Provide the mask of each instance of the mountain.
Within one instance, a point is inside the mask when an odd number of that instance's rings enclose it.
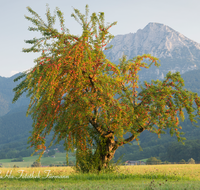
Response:
[[[31,145],[27,143],[28,139],[31,135],[31,131],[33,130],[32,126],[33,120],[32,122],[31,116],[26,117],[27,106],[21,106],[8,112],[6,115],[0,117],[0,132],[1,130],[0,137],[0,159],[11,158],[15,158],[19,156],[25,157],[29,156],[34,152],[33,148],[26,149]],[[47,136],[46,137],[46,145],[49,146],[52,138],[53,138],[53,134],[52,132]],[[50,148],[56,148],[61,147],[61,151],[63,148],[63,142],[62,142],[57,145],[54,145]]]
[[[200,76],[199,78],[200,74],[200,69],[198,70],[188,71],[188,72],[181,75],[184,81],[185,86],[183,87],[186,88],[187,90],[191,90],[190,91],[198,93],[198,96],[200,96]]]
[[[16,82],[13,81],[16,77],[20,75],[20,73],[17,74],[9,78],[3,77],[0,76],[0,116],[2,116],[9,112],[11,110],[17,108],[21,106],[28,106],[29,100],[26,96],[24,93],[15,104],[12,104],[12,100],[14,96],[13,88],[15,88],[20,82],[20,80]]]
[[[150,54],[155,57],[159,58],[161,66],[158,68],[153,66],[149,69],[143,69],[139,72],[140,80],[142,81],[146,80],[149,81],[152,79],[163,79],[166,74],[170,71],[175,72],[179,71],[181,75],[182,74],[189,71],[199,69],[200,67],[200,44],[191,40],[180,33],[169,27],[163,24],[155,23],[149,23],[144,29],[140,29],[135,33],[131,33],[123,35],[118,35],[114,37],[108,45],[108,46],[113,45],[113,48],[104,51],[105,55],[111,61],[117,64],[119,63],[119,57],[120,59],[124,53],[127,57],[127,59],[131,59],[137,55]]]
[[[30,135],[29,131],[33,130],[32,129],[32,120],[30,116],[26,117],[26,113],[27,107],[25,106],[21,107],[20,107],[9,112],[5,115],[0,117],[0,131],[1,129],[0,138],[0,145],[16,141],[23,140],[27,140]]]

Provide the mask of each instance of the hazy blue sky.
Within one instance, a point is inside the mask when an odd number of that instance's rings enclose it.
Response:
[[[30,6],[35,11],[44,19],[46,19],[45,15],[46,11],[46,4],[48,3],[52,13],[58,6],[64,14],[66,27],[70,29],[70,34],[81,34],[81,26],[71,17],[71,13],[73,13],[73,7],[79,9],[83,14],[85,11],[85,5],[89,4],[90,14],[94,12],[105,12],[105,21],[110,23],[118,20],[118,24],[110,29],[110,32],[114,35],[131,33],[135,33],[138,29],[142,29],[150,22],[158,22],[166,25],[181,33],[192,40],[200,43],[200,0],[97,0],[21,0],[0,0],[0,57],[1,55],[0,64],[0,76],[9,77],[18,72],[21,72],[34,66],[34,59],[39,56],[39,54],[29,53],[22,53],[22,48],[30,47],[23,41],[25,40],[40,36],[38,32],[31,32],[27,30],[29,26],[32,26],[30,21],[25,19],[23,15],[32,16],[25,7]]]

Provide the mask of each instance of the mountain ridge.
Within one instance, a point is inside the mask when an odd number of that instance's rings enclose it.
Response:
[[[159,79],[163,79],[164,77],[169,71],[174,72],[178,71],[182,74],[191,70],[196,70],[200,68],[200,44],[186,37],[182,34],[169,27],[166,25],[158,23],[150,23],[142,29],[138,29],[136,33],[131,33],[123,35],[119,35],[115,36],[107,46],[113,45],[112,49],[105,50],[104,53],[109,60],[117,64],[119,63],[119,57],[120,59],[124,53],[127,57],[127,60],[137,56],[138,55],[149,54],[160,59],[161,66],[158,68],[152,67],[148,70],[142,69],[140,80],[144,80]]]
[[[135,56],[145,54],[150,54],[155,57],[159,58],[166,57],[172,57],[172,55],[168,53],[170,53],[175,48],[180,46],[184,46],[188,47],[189,45],[192,46],[196,47],[199,51],[200,53],[200,44],[188,38],[182,34],[176,31],[170,27],[166,25],[159,23],[149,23],[142,29],[138,29],[136,33],[132,33],[121,35],[117,35],[113,38],[109,44],[115,46],[110,50],[104,51],[106,52],[110,51],[115,52],[113,51],[118,52],[119,50],[117,46],[121,46],[121,41],[123,40],[127,45]],[[164,54],[164,52],[158,53],[160,52],[157,51],[161,49],[166,49],[168,54]],[[111,61],[117,61],[118,58],[116,58]],[[130,58],[128,54],[127,56],[128,60]],[[125,46],[123,50],[126,50]],[[189,49],[189,53],[191,54],[191,52]]]
[[[15,88],[20,82],[20,80],[16,82],[13,80],[21,74],[19,73],[12,76],[7,78],[8,77],[1,77],[0,75],[0,116],[2,116],[9,112],[11,110],[15,108],[17,108],[21,106],[27,106],[29,104],[29,100],[24,93],[19,100],[14,104],[12,104],[12,100],[14,96],[13,88]]]

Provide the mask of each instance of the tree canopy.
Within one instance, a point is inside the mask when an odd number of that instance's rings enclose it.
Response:
[[[41,56],[35,60],[35,66],[29,70],[21,74],[15,81],[24,78],[16,88],[14,88],[15,94],[13,101],[14,103],[25,91],[30,98],[30,104],[26,114],[32,115],[33,121],[33,130],[29,140],[34,147],[36,152],[42,148],[41,156],[46,148],[45,143],[45,138],[51,131],[55,132],[52,141],[55,139],[57,144],[64,139],[66,151],[76,149],[77,166],[80,166],[83,171],[86,166],[83,161],[85,157],[91,165],[95,160],[99,163],[95,166],[100,170],[108,165],[109,161],[112,159],[117,148],[133,140],[139,140],[139,134],[145,130],[148,130],[159,135],[169,128],[172,135],[175,133],[179,141],[182,140],[179,123],[179,116],[184,121],[184,114],[183,109],[185,108],[190,117],[191,122],[196,122],[200,114],[200,97],[195,93],[183,89],[184,82],[179,73],[173,73],[169,72],[166,76],[164,81],[152,81],[151,84],[145,81],[140,92],[137,91],[139,78],[138,73],[142,67],[149,68],[153,64],[159,68],[158,59],[149,55],[138,56],[130,60],[126,60],[126,56],[122,57],[118,66],[111,62],[104,55],[103,50],[108,49],[107,45],[113,37],[108,31],[116,22],[105,26],[104,13],[100,12],[99,14],[93,13],[89,20],[88,15],[89,10],[86,4],[86,11],[85,15],[74,9],[75,13],[71,15],[82,25],[82,35],[78,36],[70,34],[68,29],[64,27],[64,20],[62,12],[57,8],[56,13],[60,22],[61,30],[53,29],[56,19],[56,15],[51,16],[49,7],[47,10],[47,24],[42,20],[37,13],[28,7],[29,12],[34,15],[32,17],[24,16],[36,26],[34,27],[29,27],[29,31],[39,31],[43,36],[37,39],[27,40],[25,42],[33,45],[31,48],[23,49],[23,52],[41,52]]]

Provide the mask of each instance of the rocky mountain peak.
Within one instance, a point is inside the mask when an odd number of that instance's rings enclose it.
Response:
[[[155,57],[159,58],[161,61],[161,67],[158,69],[150,69],[148,72],[150,73],[145,72],[144,75],[148,76],[148,78],[163,79],[166,73],[170,71],[174,72],[178,71],[182,74],[188,71],[193,70],[200,68],[200,44],[194,41],[193,41],[166,25],[158,23],[150,23],[143,28],[144,29],[140,29],[135,33],[131,33],[123,35],[118,35],[114,37],[108,45],[113,45],[113,48],[105,51],[104,52],[107,58],[111,61],[117,64],[124,53],[127,57],[127,59],[131,59],[137,55],[150,54]],[[142,78],[145,79],[145,77]]]
[[[129,59],[138,55],[146,54],[150,54],[155,57],[162,58],[170,57],[183,58],[183,57],[195,60],[195,58],[199,58],[200,56],[196,57],[195,55],[198,51],[200,54],[200,44],[191,40],[180,33],[169,27],[163,24],[157,23],[150,23],[142,29],[140,29],[135,33],[131,33],[123,35],[118,35],[111,41],[109,45],[113,44],[113,48],[111,50],[105,51],[105,54],[108,55],[112,53],[111,61],[115,62],[122,56],[123,52],[127,57]]]

